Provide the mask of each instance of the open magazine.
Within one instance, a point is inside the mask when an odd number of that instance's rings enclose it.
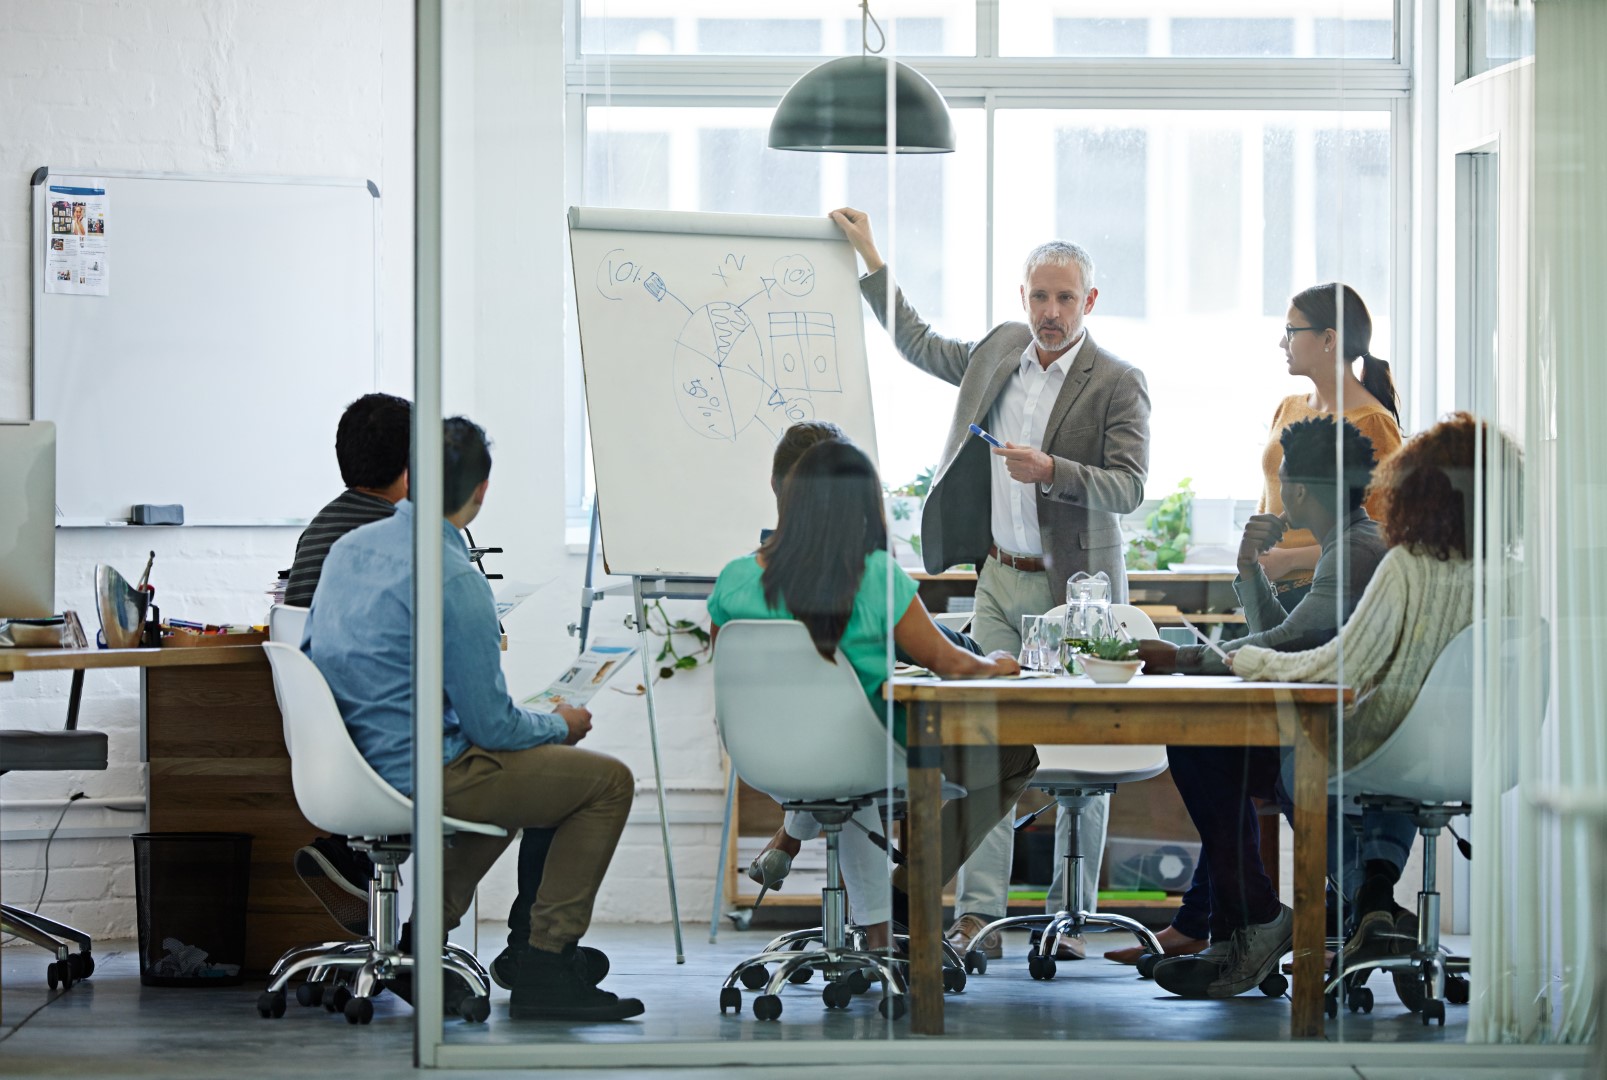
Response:
[[[636,640],[611,641],[600,639],[595,641],[545,690],[524,700],[521,704],[541,712],[551,712],[559,705],[582,707],[636,654],[638,646]]]

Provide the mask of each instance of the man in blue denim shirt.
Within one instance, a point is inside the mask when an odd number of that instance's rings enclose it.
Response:
[[[498,623],[490,587],[473,566],[459,531],[472,521],[483,505],[492,463],[485,433],[462,417],[445,421],[445,514],[443,529],[444,800],[446,814],[506,827],[507,838],[458,833],[444,853],[444,921],[448,930],[458,924],[479,881],[522,827],[554,829],[545,872],[531,904],[529,942],[518,955],[509,1012],[513,1018],[613,1020],[639,1015],[642,1004],[601,990],[578,944],[588,927],[597,890],[619,840],[634,795],[634,778],[621,761],[574,746],[591,728],[588,710],[563,707],[555,714],[536,713],[512,702],[501,672]],[[412,616],[414,503],[403,500],[391,518],[355,529],[330,548],[312,606],[302,647],[324,674],[358,750],[382,777],[405,795],[413,793]]]

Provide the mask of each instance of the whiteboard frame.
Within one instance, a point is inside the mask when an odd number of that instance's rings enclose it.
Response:
[[[51,167],[47,165],[38,167],[30,177],[30,317],[32,324],[29,365],[29,419],[38,420],[39,362],[44,343],[43,321],[38,316],[37,305],[46,288],[43,252],[48,224],[44,206],[48,200],[47,181],[53,176],[200,182],[366,188],[372,197],[373,229],[373,328],[374,346],[371,378],[376,389],[382,383],[383,361],[381,253],[383,248],[381,191],[372,179],[344,177],[291,177],[248,174],[212,174],[120,169]],[[242,520],[186,520],[183,527],[305,527],[311,518],[266,518]],[[58,516],[57,527],[97,527],[170,528],[174,526],[136,526],[126,520]]]

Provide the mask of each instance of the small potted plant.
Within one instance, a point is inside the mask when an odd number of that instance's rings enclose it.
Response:
[[[1136,642],[1115,636],[1082,639],[1077,647],[1077,658],[1084,673],[1097,683],[1126,683],[1143,668],[1144,662],[1136,657],[1138,647]]]

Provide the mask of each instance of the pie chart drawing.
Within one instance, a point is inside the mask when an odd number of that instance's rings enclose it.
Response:
[[[764,353],[752,320],[741,307],[726,301],[714,301],[694,311],[676,338],[672,365],[675,401],[682,418],[693,431],[706,438],[732,441],[755,420],[764,398]]]

